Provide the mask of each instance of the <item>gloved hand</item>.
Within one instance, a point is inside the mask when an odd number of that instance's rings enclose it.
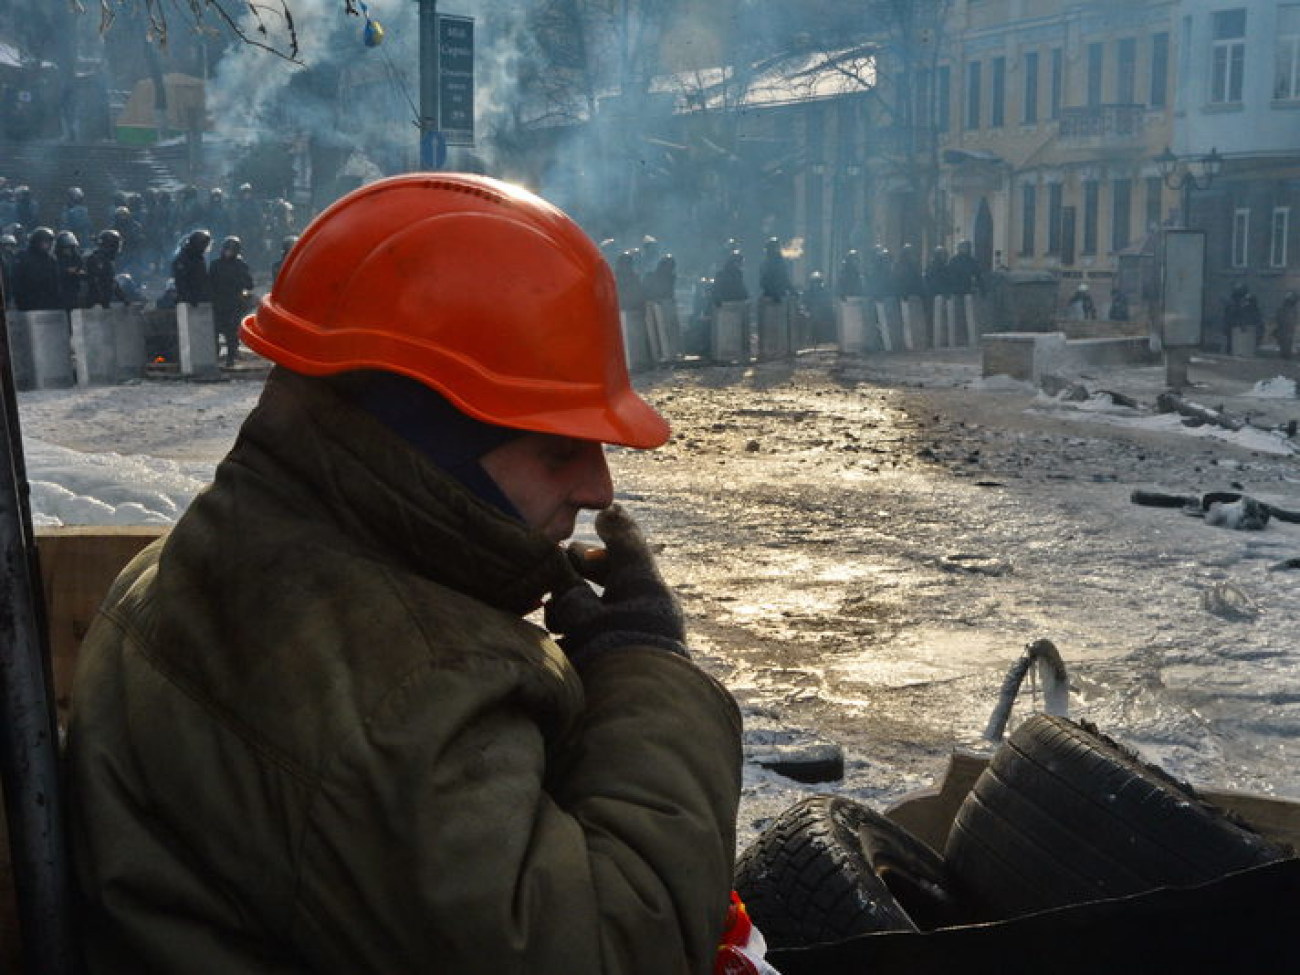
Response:
[[[560,636],[559,644],[574,663],[616,648],[634,645],[658,647],[687,657],[683,615],[678,601],[661,577],[648,546],[634,520],[618,504],[599,512],[594,522],[597,533],[606,546],[603,550],[577,544],[570,548],[570,559],[581,574],[605,587],[599,597],[589,585],[575,577],[574,586],[553,595],[544,608],[544,620],[549,631]]]

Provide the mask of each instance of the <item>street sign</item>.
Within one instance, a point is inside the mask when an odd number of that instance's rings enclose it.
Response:
[[[438,14],[437,19],[438,94],[440,127],[448,146],[474,146],[474,23],[472,18],[454,15]]]
[[[434,130],[427,130],[421,133],[420,142],[420,160],[421,168],[427,170],[440,169],[446,164],[448,144],[442,132]]]

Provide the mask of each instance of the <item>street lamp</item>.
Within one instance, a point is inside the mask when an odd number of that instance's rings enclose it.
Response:
[[[1180,192],[1180,218],[1182,226],[1186,228],[1190,226],[1189,213],[1191,190],[1206,190],[1222,171],[1223,160],[1216,148],[1212,148],[1209,154],[1190,162],[1174,155],[1168,145],[1155,159],[1158,172],[1167,187]],[[1199,174],[1191,169],[1194,163],[1199,167]]]
[[[1190,232],[1189,208],[1192,189],[1205,190],[1222,172],[1222,158],[1215,148],[1199,159],[1181,160],[1167,147],[1154,160],[1161,178],[1167,187],[1180,193],[1180,231],[1165,232],[1160,262],[1161,270],[1161,335],[1166,367],[1166,383],[1171,390],[1179,390],[1187,385],[1191,349],[1201,343],[1203,322],[1203,294],[1204,233]],[[1183,260],[1171,261],[1171,248],[1176,244],[1184,256]],[[1199,248],[1199,258],[1189,259],[1185,252],[1188,245]],[[1178,285],[1171,286],[1170,275],[1177,277]]]

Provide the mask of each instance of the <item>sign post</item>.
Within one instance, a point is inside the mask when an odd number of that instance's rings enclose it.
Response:
[[[1202,343],[1205,253],[1205,232],[1200,230],[1169,229],[1164,236],[1161,319],[1161,338],[1166,364],[1166,382],[1169,388],[1176,391],[1188,385],[1188,367],[1191,349]]]
[[[425,170],[435,169],[433,133],[439,131],[437,79],[437,0],[418,0],[420,98],[418,126],[420,133],[420,167]]]

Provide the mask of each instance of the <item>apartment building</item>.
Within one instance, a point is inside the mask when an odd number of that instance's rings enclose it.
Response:
[[[1189,223],[1207,231],[1207,307],[1213,309],[1235,283],[1245,283],[1259,298],[1266,314],[1271,313],[1286,290],[1300,290],[1300,111],[1300,2],[1287,0],[1183,0],[1178,6],[1178,84],[1172,145],[1175,155],[1195,160],[1215,148],[1223,158],[1222,172],[1209,186],[1192,193]]]
[[[1173,138],[1176,74],[1174,56],[1178,4],[1172,0],[1094,0],[1084,3],[1055,0],[960,0],[951,5],[946,28],[948,94],[937,99],[943,165],[940,180],[953,238],[969,238],[988,263],[998,254],[1006,267],[1058,270],[1069,290],[1078,279],[1110,281],[1123,255],[1153,247],[1154,233],[1170,216],[1174,195],[1162,178],[1156,159]]]
[[[946,5],[936,69],[920,83],[938,143],[937,207],[943,244],[968,237],[987,264],[1058,271],[1067,290],[1080,279],[1095,281],[1103,298],[1116,271],[1156,259],[1161,227],[1188,226],[1207,231],[1207,310],[1237,282],[1245,281],[1270,310],[1285,290],[1297,288],[1300,224],[1300,3],[1295,0],[954,0]],[[875,221],[879,233],[896,246],[910,233],[901,188],[883,181]],[[1222,166],[1208,179],[1203,162],[1215,151]]]

